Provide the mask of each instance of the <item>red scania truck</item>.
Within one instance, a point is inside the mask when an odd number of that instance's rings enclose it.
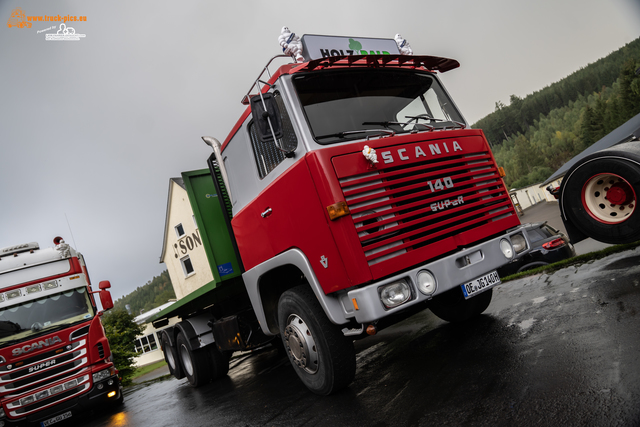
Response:
[[[103,310],[113,308],[108,281],[99,282],[100,291],[92,291],[88,273],[83,257],[58,236],[54,241],[56,247],[40,249],[38,243],[27,243],[0,249],[0,426],[40,425],[47,426],[72,417],[78,412],[122,401],[123,397],[117,370],[111,360],[110,348],[100,318],[102,313],[97,310],[93,294],[99,293]]]
[[[248,106],[222,145],[212,138],[204,137],[215,152],[209,159],[210,174],[182,173],[215,280],[157,315],[153,325],[162,328],[175,315],[182,321],[161,331],[162,347],[172,373],[198,386],[228,372],[228,353],[260,346],[271,339],[280,339],[299,378],[312,391],[323,396],[345,387],[354,379],[356,364],[353,342],[428,307],[444,321],[463,321],[483,312],[491,302],[492,287],[500,283],[496,269],[529,251],[528,226],[521,225],[483,132],[470,128],[437,76],[459,66],[456,60],[438,57],[401,55],[394,40],[304,35],[302,39],[304,62],[284,64],[271,72],[270,61],[242,101]]]

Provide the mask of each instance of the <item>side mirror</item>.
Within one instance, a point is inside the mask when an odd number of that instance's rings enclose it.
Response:
[[[274,134],[276,139],[280,139],[283,135],[281,118],[278,106],[272,93],[264,93],[264,94],[253,96],[250,100],[252,115],[256,125],[255,127],[258,138],[262,143],[273,141]]]
[[[110,281],[103,281],[99,282],[99,289],[103,290],[111,287]]]
[[[101,304],[104,312],[105,311],[112,309],[114,305],[112,299],[112,297],[109,291],[103,289],[104,290],[99,291]],[[101,282],[101,284],[104,283],[104,282]]]

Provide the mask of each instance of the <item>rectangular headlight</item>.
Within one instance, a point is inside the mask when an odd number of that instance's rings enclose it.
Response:
[[[396,307],[408,301],[411,297],[411,290],[408,284],[403,280],[391,283],[379,288],[380,296],[381,301],[387,309]]]
[[[110,370],[108,369],[104,369],[106,370],[103,370],[93,374],[93,381],[94,383],[102,380],[107,378],[111,376],[110,374]]]

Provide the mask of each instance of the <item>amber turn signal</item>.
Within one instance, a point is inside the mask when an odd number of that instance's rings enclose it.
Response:
[[[331,220],[334,220],[343,216],[350,214],[350,211],[345,201],[341,201],[331,205],[327,206],[328,213]]]
[[[506,174],[503,167],[499,167],[498,170],[499,176],[502,178],[506,176]]]

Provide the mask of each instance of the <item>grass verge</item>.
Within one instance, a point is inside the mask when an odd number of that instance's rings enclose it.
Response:
[[[502,283],[512,280],[543,273],[550,274],[565,267],[584,264],[588,262],[603,258],[609,255],[633,249],[640,246],[640,241],[632,243],[617,245],[605,248],[599,251],[588,253],[554,263],[511,275],[501,279]]]
[[[131,378],[133,380],[154,370],[166,365],[166,362],[167,361],[163,360],[158,362],[147,365],[144,366],[137,369],[136,370]]]

